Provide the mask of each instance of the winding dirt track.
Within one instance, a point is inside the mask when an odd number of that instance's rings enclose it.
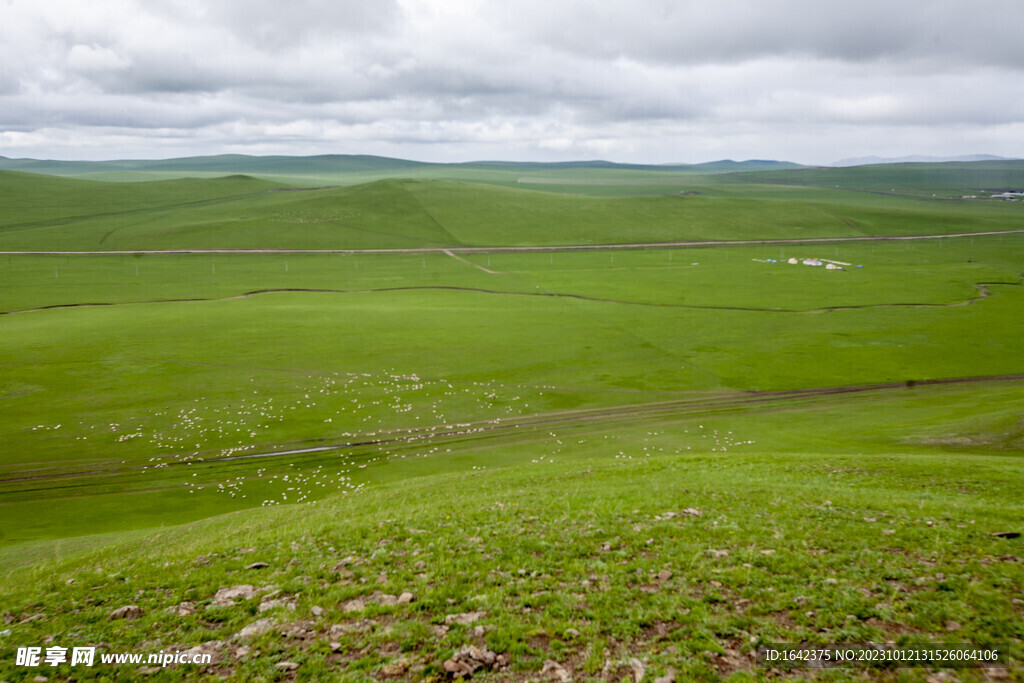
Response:
[[[394,430],[386,436],[331,443],[289,449],[204,458],[200,460],[164,462],[161,466],[186,466],[197,462],[214,463],[301,455],[393,445],[402,445],[439,440],[459,442],[499,436],[526,427],[535,427],[567,423],[580,425],[595,422],[607,423],[611,420],[634,417],[694,413],[710,409],[738,406],[779,404],[794,400],[842,395],[912,389],[918,387],[1024,381],[1024,373],[1003,375],[902,381],[879,384],[813,388],[768,392],[743,391],[704,400],[676,400],[554,412],[509,419],[494,419],[457,425],[440,425]],[[86,476],[113,476],[120,473],[149,470],[152,465],[41,474],[0,479],[0,484],[30,481],[57,481]],[[18,488],[18,493],[25,493],[27,489]],[[60,486],[43,486],[39,490]]]
[[[642,249],[724,247],[752,245],[834,243],[841,242],[903,241],[1002,235],[1024,233],[1024,228],[1011,230],[921,235],[889,236],[859,236],[718,241],[714,240],[580,245],[524,246],[467,246],[364,249],[197,249],[141,250],[52,251],[44,250],[20,251],[0,251],[0,255],[165,255],[188,254],[420,254],[449,254],[520,253],[569,251],[592,251]]]

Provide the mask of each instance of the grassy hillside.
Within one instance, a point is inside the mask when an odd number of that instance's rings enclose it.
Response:
[[[1003,644],[1010,680],[1024,676],[1024,570],[1021,540],[1024,437],[1024,243],[1014,203],[964,202],[696,175],[672,192],[649,193],[684,174],[589,168],[529,171],[540,182],[478,183],[409,178],[318,189],[286,187],[246,176],[123,184],[0,172],[0,251],[0,306],[0,678],[304,680],[449,680],[452,669],[474,668],[474,680],[648,680],[675,670],[676,680],[990,680],[986,673],[932,667],[818,672],[756,666],[757,646],[788,641]],[[202,651],[214,656],[211,665],[17,666],[16,647],[97,646],[100,653]],[[856,242],[530,251],[496,247],[825,236],[857,236]],[[346,253],[102,253],[103,249],[346,248]],[[872,236],[989,231],[1000,234],[897,241]],[[789,257],[826,259],[843,270],[788,264]],[[18,249],[101,253],[23,254]]]
[[[989,428],[1021,408],[1019,385],[984,389],[923,389],[796,403],[777,411],[750,410],[664,414],[590,426],[562,425],[521,432],[511,443],[462,443],[449,453],[431,454],[426,448],[392,451],[387,467],[430,461],[443,473],[384,484],[298,507],[287,504],[137,535],[100,538],[82,544],[29,546],[5,553],[4,606],[14,617],[18,643],[102,644],[100,653],[180,651],[191,648],[214,655],[211,666],[59,668],[45,672],[192,679],[200,672],[238,680],[299,677],[303,680],[374,680],[388,678],[445,679],[444,662],[471,645],[502,656],[499,672],[476,671],[475,680],[526,680],[556,667],[579,679],[628,680],[640,666],[649,678],[674,670],[679,680],[752,680],[769,674],[754,662],[758,645],[785,642],[1009,643],[1010,676],[1018,675],[1024,619],[1017,595],[1024,579],[1018,542],[989,535],[1015,527],[1024,514],[1017,492],[1024,483],[1016,458],[968,430]],[[889,674],[842,669],[818,678],[885,678]],[[899,680],[922,681],[936,669],[900,669]],[[110,620],[112,612],[129,604],[137,608],[129,620]],[[901,426],[879,430],[878,416],[885,410]],[[7,676],[23,674],[5,657],[0,668]],[[959,680],[982,680],[981,675],[960,669]],[[807,433],[820,445],[801,451]],[[943,414],[957,423],[934,430]]]
[[[233,197],[249,197],[277,186],[248,176],[230,176],[213,179],[183,179],[137,184],[118,184],[6,171],[0,171],[0,201],[4,207],[0,220],[0,231],[6,232],[22,229],[74,223],[84,221],[125,220],[140,213],[170,209],[181,211],[206,203]]]
[[[391,179],[349,187],[310,189],[283,188],[246,176],[137,183],[107,183],[24,174],[0,173],[0,195],[8,209],[0,220],[0,250],[132,250],[201,249],[384,249],[459,246],[514,246],[755,239],[882,235],[905,235],[1019,229],[1017,206],[998,203],[957,203],[872,197],[818,190],[764,192],[764,188],[711,181],[704,194],[693,195],[589,197],[448,181]]]
[[[708,400],[747,391],[775,391],[1024,373],[1021,357],[1024,238],[1020,235],[901,244],[858,244],[820,249],[783,247],[537,254],[476,254],[461,260],[441,254],[247,255],[16,257],[0,260],[6,315],[0,317],[0,353],[10,361],[0,369],[5,406],[0,425],[8,449],[0,470],[10,542],[70,532],[85,533],[199,517],[260,502],[221,494],[202,507],[181,502],[185,483],[216,487],[267,467],[258,460],[196,466],[195,460],[392,438],[427,427],[448,429],[573,410]],[[839,272],[764,261],[785,253],[861,262],[866,267]],[[147,499],[124,497],[111,515],[107,475],[80,477],[72,488],[61,478],[88,470],[109,471],[125,486],[149,491]],[[37,515],[41,492],[46,491],[47,516]],[[56,479],[14,481],[25,474]],[[334,456],[312,453],[314,464]]]
[[[771,182],[793,183],[849,189],[917,194],[937,193],[944,196],[957,196],[989,191],[1024,190],[1024,160],[1002,161],[882,164],[848,167],[787,170],[751,173],[748,177]]]

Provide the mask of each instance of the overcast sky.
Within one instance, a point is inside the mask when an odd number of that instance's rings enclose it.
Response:
[[[1024,1],[862,0],[853,3],[827,0],[25,0],[0,0],[0,156],[72,159],[155,158],[200,154],[375,154],[429,161],[606,159],[625,162],[658,163],[760,158],[824,164],[846,157],[985,153],[1024,158]]]

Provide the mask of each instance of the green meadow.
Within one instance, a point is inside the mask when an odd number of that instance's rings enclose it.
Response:
[[[0,171],[0,614],[0,676],[238,680],[444,680],[447,662],[470,644],[504,656],[497,670],[475,669],[474,680],[628,680],[675,674],[678,680],[750,680],[809,676],[823,680],[980,680],[1024,676],[1024,550],[1018,535],[1024,522],[1024,236],[1019,203],[929,198],[957,190],[950,174],[909,178],[917,197],[790,184],[796,170],[722,174],[601,168],[455,169],[382,169],[368,163],[357,172],[396,176],[321,188],[281,182],[279,172],[119,183]],[[806,669],[757,665],[759,644],[860,642],[1001,644],[1009,669],[931,667]],[[110,652],[201,649],[215,655],[211,665],[18,668],[15,648],[46,644],[101,644]],[[115,608],[137,606],[128,621],[110,619]],[[842,270],[786,262],[818,258]],[[233,600],[218,591],[249,585]]]

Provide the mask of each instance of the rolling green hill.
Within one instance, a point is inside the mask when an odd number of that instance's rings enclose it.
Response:
[[[1001,644],[1010,681],[1024,676],[1024,547],[1018,535],[1024,518],[1024,239],[1019,202],[967,201],[750,179],[750,175],[591,167],[389,169],[387,160],[363,159],[361,170],[335,175],[326,156],[321,177],[268,160],[281,173],[123,183],[0,171],[0,313],[0,679],[444,681],[470,657],[489,658],[495,671],[473,670],[473,680],[652,680],[673,670],[678,681],[758,680],[809,673],[794,666],[758,667],[756,648],[777,643]],[[16,648],[81,648],[108,653],[209,652],[209,664],[18,665]],[[863,667],[822,672],[822,680],[948,680],[943,663],[892,671]],[[852,237],[844,242],[709,244],[709,239]],[[162,170],[116,171],[139,178],[179,173],[172,162]],[[668,240],[698,242],[654,249],[624,245]],[[882,240],[879,236],[965,233],[932,239]],[[990,680],[984,671],[958,669],[957,680]],[[203,159],[211,175],[238,159]],[[339,186],[311,187],[316,179],[344,177]],[[350,250],[328,253],[278,252],[274,249]],[[808,257],[843,268],[801,266]]]
[[[747,173],[745,177],[771,182],[800,184],[847,189],[918,194],[935,193],[946,196],[957,196],[1010,189],[1024,190],[1024,161],[1020,160],[926,163],[904,163],[869,165],[840,168],[820,168]]]
[[[0,171],[0,198],[6,209],[0,220],[0,250],[340,249],[381,249],[468,246],[542,246],[690,241],[912,235],[1018,229],[1016,205],[996,202],[958,203],[916,200],[812,188],[793,190],[714,180],[695,195],[582,196],[464,182],[390,179],[352,186],[304,189],[285,187],[247,176],[126,183],[112,183]]]

